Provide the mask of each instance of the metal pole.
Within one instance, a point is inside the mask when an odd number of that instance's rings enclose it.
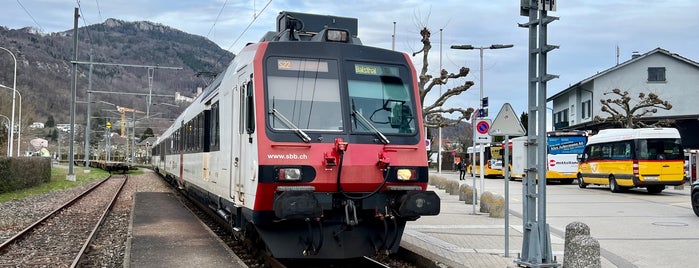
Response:
[[[442,170],[441,171],[442,161],[442,130],[441,123],[438,129],[439,136],[438,139],[438,154],[437,158],[438,162],[438,173],[441,174]],[[440,49],[439,66],[440,72],[441,74],[442,64],[442,29],[440,29]],[[439,87],[440,93],[440,97],[442,94],[442,86],[440,83]]]
[[[505,135],[505,150],[504,163],[505,175],[504,179],[505,183],[505,187],[504,191],[505,195],[505,250],[504,257],[509,257],[509,198],[509,184],[511,173],[510,175],[509,162],[509,157],[510,153],[509,146],[509,135]]]
[[[17,61],[15,56],[9,49],[2,47],[0,47],[0,49],[7,51],[12,57],[14,62],[14,69],[13,88],[12,109],[11,113],[10,134],[8,142],[9,142],[9,148],[10,154],[7,156],[11,157],[12,156],[14,137],[14,128],[15,106],[15,95],[17,91],[16,89],[17,71]]]
[[[93,66],[91,63],[89,66],[88,84],[87,101],[87,108],[85,138],[84,162],[85,166],[84,173],[90,173],[89,165],[90,167],[89,163],[90,157],[89,159],[90,151],[89,149],[90,145],[90,140],[91,122],[90,118],[91,114],[91,100],[92,80]],[[90,63],[93,59],[92,49],[90,55]]]
[[[136,115],[135,111],[133,112],[132,113],[132,122],[133,126],[132,128],[131,147],[131,163],[134,163],[135,151],[136,150],[135,143],[136,126],[135,113]]]
[[[483,104],[483,51],[485,47],[479,47],[480,53],[480,79],[479,83],[480,91],[479,106],[482,111],[484,109]],[[481,151],[480,152],[480,182],[481,194],[485,193],[484,192],[484,155],[485,145],[483,145],[483,147]],[[483,114],[486,118],[484,110]]]
[[[472,116],[472,130],[473,134],[472,141],[472,162],[471,171],[473,192],[472,197],[472,201],[473,213],[475,216],[476,212],[476,201],[477,199],[476,188],[477,190],[476,183],[475,169],[476,163],[475,159],[476,153],[476,134],[475,123],[477,116],[476,112]]]
[[[10,119],[7,117],[3,115],[0,115],[2,117],[6,119],[8,123],[7,128],[7,132],[8,138],[11,130],[10,125]],[[8,143],[6,153],[7,156],[9,157],[11,153],[9,145],[9,141]]]
[[[20,152],[21,142],[21,137],[22,117],[22,99],[21,95],[18,90],[15,90],[15,92],[19,97],[19,114],[18,118],[19,120],[17,125],[18,129],[17,151],[17,156],[21,156]]]
[[[147,100],[147,107],[146,116],[149,117],[150,105],[151,107],[152,99],[152,88],[154,71],[155,69],[151,67],[150,67],[147,69],[148,73],[148,80],[149,94]]]
[[[76,180],[74,172],[74,152],[75,118],[75,108],[77,85],[77,64],[73,62],[72,67],[72,89],[71,93],[70,114],[70,127],[69,150],[69,164],[68,162],[69,170],[65,180],[71,181],[75,181]],[[74,56],[74,60],[78,61],[77,60],[78,54],[78,24],[79,12],[78,8],[74,8],[74,29],[73,34]]]

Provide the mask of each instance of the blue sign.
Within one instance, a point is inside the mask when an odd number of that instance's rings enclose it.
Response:
[[[548,137],[547,140],[548,154],[582,154],[586,145],[587,137],[583,136],[559,136],[557,137]]]

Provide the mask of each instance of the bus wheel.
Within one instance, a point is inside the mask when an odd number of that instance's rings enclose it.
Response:
[[[661,192],[665,189],[665,186],[661,185],[659,186],[648,186],[647,188],[647,192],[653,194],[657,194]]]
[[[609,184],[611,192],[616,193],[622,192],[622,190],[617,183],[615,178],[613,177],[615,176],[610,176],[609,179]]]
[[[578,174],[577,176],[578,184],[579,188],[586,188],[588,184],[586,183],[584,183],[583,178],[581,174]]]

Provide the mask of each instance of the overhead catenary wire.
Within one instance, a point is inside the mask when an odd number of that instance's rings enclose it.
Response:
[[[16,0],[16,1],[19,5],[32,20],[39,28],[39,31],[43,33],[45,31],[43,28],[36,20],[31,14],[24,6],[21,2],[20,0]]]
[[[227,4],[228,0],[226,0],[223,4],[214,22],[206,36],[208,38],[215,27],[224,9]]]
[[[230,51],[237,43],[242,37],[249,29],[259,16],[265,11],[267,7],[271,4],[272,0],[269,0],[258,14],[254,14],[252,20],[240,34],[229,47],[227,50]],[[222,54],[217,60],[214,66],[218,66],[220,62],[224,55]]]

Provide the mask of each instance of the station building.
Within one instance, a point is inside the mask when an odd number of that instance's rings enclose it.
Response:
[[[602,123],[594,121],[595,115],[605,119],[611,115],[602,111],[601,99],[619,99],[618,95],[611,93],[613,89],[629,92],[632,107],[637,102],[639,93],[658,95],[660,99],[668,101],[673,107],[669,110],[659,109],[655,112],[643,117],[643,122],[652,123],[666,119],[675,121],[671,126],[678,129],[682,137],[683,147],[695,149],[699,148],[699,115],[699,63],[661,48],[657,48],[644,54],[635,54],[628,60],[576,83],[548,98],[547,102],[552,102],[552,120],[554,130],[587,130],[595,133],[601,129],[615,127],[609,123]]]

